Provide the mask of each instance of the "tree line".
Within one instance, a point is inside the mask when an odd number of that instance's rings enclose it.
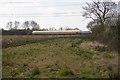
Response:
[[[12,21],[7,22],[6,27],[8,30],[19,30],[19,28],[22,28],[25,30],[33,30],[46,31],[53,31],[57,30],[55,27],[51,27],[47,29],[48,28],[43,28],[41,29],[39,25],[36,21],[30,20],[32,21],[28,21],[22,22],[24,23],[20,25],[20,23],[21,22],[17,21],[12,22]],[[75,30],[79,30],[79,28],[71,28],[66,26],[65,28],[61,27],[60,26],[58,30]],[[21,27],[19,27],[19,26],[20,26]]]
[[[32,20],[33,21],[27,21],[23,22],[23,24],[21,26],[23,29],[28,30],[31,28],[33,30],[39,30],[40,27],[38,23],[37,22]],[[14,21],[16,22],[9,21],[8,23],[7,21],[6,28],[9,30],[17,30],[19,28],[20,24],[20,22],[18,21]]]
[[[58,29],[54,28],[56,27],[51,27],[47,29],[48,28],[40,28],[39,24],[35,21],[31,20],[29,21],[27,21],[23,22],[20,26],[20,22],[18,21],[11,22],[13,21],[11,21],[7,22],[6,27],[8,30],[1,29],[0,32],[2,32],[2,35],[32,35],[32,31],[36,30],[39,31],[49,31],[62,30],[79,30],[79,28],[74,28],[64,27],[66,28],[61,27]]]

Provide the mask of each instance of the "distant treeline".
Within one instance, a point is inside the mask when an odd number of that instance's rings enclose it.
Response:
[[[32,30],[0,30],[0,31],[2,34],[3,35],[32,35]]]

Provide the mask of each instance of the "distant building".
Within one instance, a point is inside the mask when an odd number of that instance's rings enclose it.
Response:
[[[58,31],[33,31],[32,34],[35,35],[79,35],[80,34],[80,30],[60,30]]]

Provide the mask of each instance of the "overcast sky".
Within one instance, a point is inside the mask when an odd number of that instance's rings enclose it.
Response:
[[[82,7],[85,6],[86,2],[90,2],[92,0],[0,0],[0,28],[4,28],[6,27],[6,23],[10,21],[20,21],[22,25],[22,23],[27,20],[33,20],[40,24],[40,28],[45,28],[54,27],[58,29],[60,27],[69,27],[74,28],[76,27],[82,30],[87,30],[86,26],[90,19],[85,19],[87,18],[82,17],[82,13],[83,13]],[[111,0],[117,2],[120,0]]]

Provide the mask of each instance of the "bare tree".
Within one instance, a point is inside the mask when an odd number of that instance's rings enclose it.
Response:
[[[30,22],[29,21],[25,21],[23,24],[23,28],[28,29],[30,28]]]
[[[19,21],[15,21],[14,23],[15,25],[14,29],[17,29],[20,24],[20,22]]]
[[[38,23],[37,25],[32,27],[32,30],[39,30],[40,28]]]
[[[88,4],[84,7],[83,8],[85,12],[84,12],[83,16],[87,18],[91,18],[92,20],[98,22],[96,23],[100,23],[103,27],[105,24],[106,20],[112,17],[113,16],[112,11],[112,7],[115,3],[110,1],[106,2],[100,2],[99,0],[95,1],[92,0],[92,3],[85,3]]]
[[[39,24],[38,23],[34,21],[30,21],[30,24],[33,30],[39,30]]]
[[[51,27],[50,26],[49,31],[55,31],[56,29],[57,28]]]
[[[6,29],[7,27],[10,31],[11,30],[13,29],[13,25],[12,21],[9,21],[6,25]]]
[[[63,30],[62,26],[61,28],[60,26],[59,30]]]
[[[87,25],[87,27],[90,31],[97,25],[99,25],[94,21],[90,21]]]

